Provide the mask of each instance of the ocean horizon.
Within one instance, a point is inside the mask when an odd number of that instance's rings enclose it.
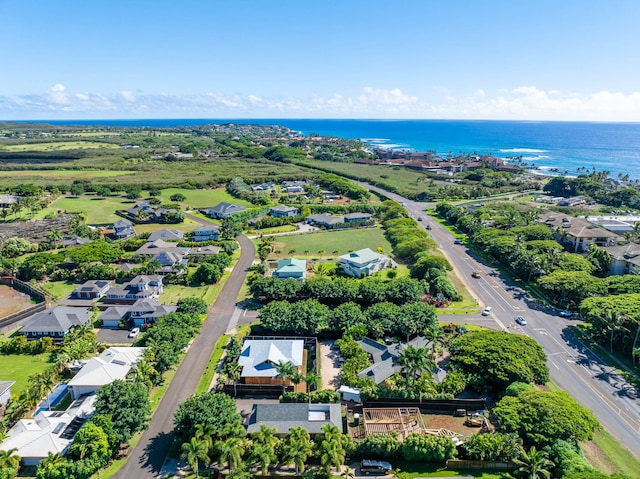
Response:
[[[608,171],[612,178],[627,176],[632,179],[640,180],[640,123],[527,121],[481,120],[426,120],[276,119],[113,119],[109,120],[39,120],[31,122],[59,125],[158,127],[200,126],[205,124],[222,123],[277,125],[287,127],[306,136],[313,134],[360,140],[373,147],[423,152],[432,151],[441,156],[465,154],[489,154],[507,159],[519,157],[538,173],[558,173],[574,176],[580,173],[580,169]]]

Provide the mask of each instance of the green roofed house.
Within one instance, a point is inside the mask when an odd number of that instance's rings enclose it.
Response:
[[[280,279],[292,278],[302,280],[306,279],[306,261],[304,260],[292,258],[289,258],[278,261],[277,269],[273,272],[273,276]]]
[[[339,257],[339,265],[345,274],[358,278],[370,275],[391,265],[392,261],[386,256],[375,252],[368,248],[348,253]]]

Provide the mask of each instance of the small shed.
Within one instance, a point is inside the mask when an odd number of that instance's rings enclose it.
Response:
[[[344,385],[341,385],[338,391],[342,396],[342,400],[347,401],[352,401],[356,403],[360,403],[361,401],[360,393],[360,389]]]

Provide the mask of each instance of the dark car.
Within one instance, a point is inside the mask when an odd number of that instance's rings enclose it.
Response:
[[[432,229],[431,225],[427,224],[426,228],[427,230],[431,230]]]
[[[462,244],[461,240],[457,239],[455,239],[454,242],[454,244],[458,245]]]
[[[360,464],[360,472],[367,475],[371,474],[380,475],[387,475],[393,468],[389,462],[376,460],[371,460],[363,459]]]

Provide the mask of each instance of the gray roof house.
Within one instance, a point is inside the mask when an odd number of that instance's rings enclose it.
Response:
[[[210,225],[203,225],[197,228],[193,232],[193,241],[199,242],[212,240],[216,242],[219,238],[220,232],[220,227],[211,223]]]
[[[217,205],[206,210],[206,213],[209,217],[214,218],[223,219],[240,212],[245,211],[245,207],[239,205],[222,202]]]
[[[84,283],[74,290],[72,294],[73,298],[84,299],[93,299],[100,298],[105,295],[111,286],[111,282],[104,280],[89,280]]]
[[[372,215],[368,213],[355,212],[353,213],[345,214],[344,217],[344,222],[349,223],[361,222],[370,220],[372,217]]]
[[[279,435],[289,434],[289,428],[301,427],[308,431],[310,435],[320,434],[324,425],[331,424],[337,426],[342,433],[343,425],[340,404],[318,404],[296,403],[282,403],[278,404],[254,404],[252,412],[247,423],[247,432],[251,433],[260,430],[261,425],[276,429]]]
[[[0,406],[6,406],[11,396],[11,387],[16,381],[0,381]]]
[[[158,240],[148,242],[136,250],[136,254],[141,255],[149,255],[154,256],[162,252],[168,252],[180,254],[184,256],[189,250],[189,248],[179,247],[174,243],[171,243],[161,239],[156,239]]]
[[[401,365],[397,364],[398,357],[401,351],[409,345],[419,348],[425,348],[430,347],[430,341],[420,335],[407,343],[395,343],[388,345],[379,343],[371,339],[366,337],[359,341],[360,347],[371,356],[373,363],[369,367],[358,373],[358,376],[363,378],[370,377],[377,385],[396,373],[400,373],[402,369]],[[444,378],[442,369],[435,372],[435,378],[438,383]]]
[[[159,318],[173,312],[177,311],[177,306],[160,304],[156,299],[151,298],[149,299],[139,299],[128,309],[129,317],[133,322],[135,326],[140,326],[153,323]]]
[[[390,259],[385,255],[374,252],[368,248],[348,253],[339,257],[339,265],[344,273],[357,278],[370,275],[381,270],[390,264]]]
[[[128,306],[122,305],[124,306],[111,306],[106,309],[97,319],[102,322],[102,326],[106,328],[118,328],[120,321],[127,320],[129,310]]]
[[[307,223],[317,226],[322,226],[328,228],[332,228],[336,226],[344,223],[344,218],[324,213],[317,214],[309,215],[306,219]]]
[[[149,242],[153,242],[157,240],[170,241],[181,241],[184,236],[184,231],[175,229],[161,229],[163,230],[156,231],[151,234],[148,239]]]
[[[133,228],[133,224],[128,220],[125,219],[114,222],[114,236],[118,239],[124,239],[129,238],[135,236],[135,232]]]
[[[139,275],[129,282],[111,288],[107,293],[105,299],[105,303],[118,304],[133,304],[136,300],[141,299],[156,298],[163,292],[163,283],[162,276],[158,275]]]
[[[246,339],[243,344],[238,363],[242,368],[241,377],[246,384],[269,384],[273,380],[275,384],[281,384],[281,381],[276,380],[277,371],[275,366],[282,362],[291,361],[295,367],[301,366],[303,362],[304,340],[300,339]]]
[[[85,238],[76,235],[68,239],[64,240],[63,241],[63,247],[67,247],[89,243],[92,241],[90,238]]]
[[[60,306],[55,306],[44,311],[33,315],[27,319],[20,331],[28,339],[38,339],[44,337],[50,337],[56,340],[61,340],[70,332],[73,327],[83,325],[89,322],[91,318],[91,314],[88,308],[83,308]]]
[[[299,212],[298,208],[290,206],[282,205],[278,205],[270,208],[269,214],[273,217],[291,217],[298,216]]]

